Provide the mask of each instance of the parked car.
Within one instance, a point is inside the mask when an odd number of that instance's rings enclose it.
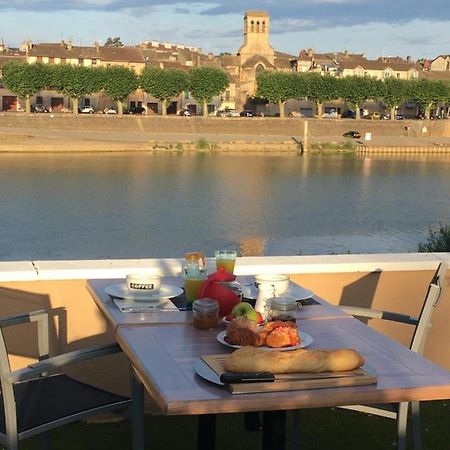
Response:
[[[363,117],[365,118],[363,119],[374,120],[381,120],[381,114],[377,112],[372,112]]]
[[[357,139],[361,138],[361,133],[357,131],[353,130],[352,130],[345,132],[343,135],[343,137],[345,137]]]
[[[227,110],[225,115],[228,117],[240,117],[240,113],[234,109],[230,109],[228,110]]]
[[[103,110],[104,115],[105,114],[117,114],[117,111],[113,108],[108,108],[108,107]]]
[[[83,114],[93,114],[95,112],[94,109],[90,106],[86,106],[80,109],[79,108],[79,112]]]
[[[347,110],[342,113],[341,118],[345,118],[354,119],[356,118],[356,112],[351,110]]]
[[[397,113],[396,116],[396,120],[404,120],[404,116],[401,114]]]
[[[250,110],[244,110],[240,112],[240,116],[243,117],[251,117],[253,116],[253,112]]]
[[[48,113],[49,111],[47,108],[42,105],[38,105],[40,104],[36,105],[31,105],[31,112],[36,113]]]
[[[144,107],[142,106],[137,106],[133,107],[128,110],[128,114],[146,114],[146,111]]]

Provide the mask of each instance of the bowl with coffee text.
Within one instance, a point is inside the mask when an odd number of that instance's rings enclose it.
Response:
[[[142,293],[156,293],[160,291],[161,285],[161,281],[162,277],[158,275],[153,274],[137,273],[134,273],[126,275],[126,285],[127,289],[131,292]]]

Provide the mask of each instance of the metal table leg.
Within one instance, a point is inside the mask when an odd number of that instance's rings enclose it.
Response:
[[[262,450],[285,450],[285,431],[286,411],[281,410],[279,411],[265,411],[263,414],[263,435]]]
[[[138,378],[136,374],[133,369],[132,378],[132,450],[144,450],[145,441],[144,434],[144,389],[143,385]]]
[[[215,450],[216,425],[216,414],[206,414],[204,415],[198,415],[198,450]]]

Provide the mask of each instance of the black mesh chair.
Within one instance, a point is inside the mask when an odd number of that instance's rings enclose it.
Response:
[[[420,313],[417,318],[406,315],[385,311],[380,311],[364,308],[342,306],[342,308],[355,317],[380,319],[404,323],[415,327],[412,339],[410,345],[410,349],[415,352],[422,355],[424,350],[427,334],[431,326],[431,321],[433,313],[440,300],[443,288],[443,283],[448,267],[446,263],[440,263],[429,285],[427,293]],[[343,408],[397,420],[397,450],[403,450],[406,448],[406,433],[407,429],[408,413],[411,414],[414,449],[418,450],[422,449],[420,424],[420,403],[416,401],[411,402],[404,402],[392,404],[362,405],[357,405],[343,406]]]
[[[132,406],[130,398],[114,394],[79,381],[63,373],[47,374],[66,365],[120,352],[120,347],[116,344],[108,344],[75,351],[49,358],[48,317],[46,311],[36,311],[7,318],[0,319],[0,368],[1,372],[0,419],[0,443],[6,446],[6,450],[17,450],[18,441],[39,434],[44,433],[54,428],[91,416],[108,412],[124,412]],[[11,371],[3,328],[31,322],[37,323],[39,361],[19,370]]]

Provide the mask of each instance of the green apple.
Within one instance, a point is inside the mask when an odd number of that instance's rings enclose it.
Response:
[[[250,311],[254,311],[254,309],[250,303],[246,302],[240,302],[234,306],[231,312],[235,317],[246,315],[246,313]]]
[[[246,318],[255,322],[258,322],[258,314],[252,307],[252,309],[246,312],[245,314]]]

